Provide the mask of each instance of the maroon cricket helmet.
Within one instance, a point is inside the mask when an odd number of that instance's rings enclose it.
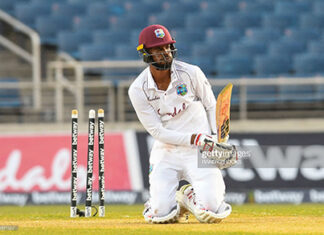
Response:
[[[142,30],[139,36],[139,45],[137,49],[138,50],[150,48],[176,43],[176,42],[171,36],[167,28],[161,25],[151,25],[149,26],[148,26]]]

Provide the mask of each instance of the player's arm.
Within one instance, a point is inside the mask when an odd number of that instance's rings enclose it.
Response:
[[[202,103],[206,111],[209,123],[212,133],[212,134],[216,135],[217,133],[216,120],[216,99],[213,92],[211,88],[211,86],[206,77],[199,67],[197,67],[196,72],[196,81],[195,86],[196,96],[198,96]]]
[[[176,145],[183,145],[190,146],[191,134],[175,131],[164,128],[160,119],[152,106],[148,102],[142,90],[131,87],[128,92],[131,102],[135,110],[139,120],[147,131],[156,139],[164,143]]]

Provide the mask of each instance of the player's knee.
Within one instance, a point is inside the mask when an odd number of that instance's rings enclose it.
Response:
[[[200,187],[200,189],[196,191],[197,197],[198,195],[199,202],[203,207],[214,212],[216,212],[221,204],[224,200],[225,190],[225,184],[223,184],[220,180],[217,185],[209,186],[208,188],[208,185],[204,185],[203,190]],[[205,189],[209,188],[208,189],[208,190]]]
[[[169,214],[172,209],[176,204],[176,202],[164,201],[161,200],[161,201],[153,203],[152,204],[152,211],[155,216],[164,216],[168,214]]]
[[[202,195],[199,199],[200,199],[200,204],[206,209],[210,210],[214,212],[216,212],[221,204],[224,200],[224,196],[222,194],[212,193],[208,194],[210,193]]]
[[[179,215],[180,211],[180,206],[178,204],[171,208],[171,209],[168,213],[162,216],[153,216],[152,218],[152,222],[155,223],[174,223],[178,222]]]
[[[161,186],[162,187],[152,187],[150,191],[151,195],[151,201],[153,212],[154,215],[158,216],[162,216],[167,215],[170,211],[176,204],[175,192],[176,190],[169,187],[171,186],[165,187],[163,187],[163,182]]]

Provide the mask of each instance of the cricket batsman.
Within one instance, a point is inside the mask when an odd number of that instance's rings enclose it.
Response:
[[[216,100],[209,83],[204,74],[199,67],[190,64],[175,60],[176,52],[175,41],[171,36],[167,28],[161,25],[150,25],[142,30],[139,36],[139,44],[137,48],[144,60],[149,66],[141,73],[131,85],[128,92],[133,106],[140,121],[144,127],[155,140],[150,156],[150,173],[149,177],[150,189],[150,200],[145,203],[144,218],[148,223],[171,223],[178,222],[180,217],[184,218],[190,213],[194,215],[197,220],[203,223],[217,223],[230,215],[232,209],[230,205],[224,202],[225,186],[220,169],[228,168],[236,163],[237,153],[234,146],[217,142],[216,129]],[[223,159],[215,167],[209,168],[198,168],[198,154],[214,151],[222,152]],[[179,181],[183,179],[191,183],[183,186],[178,192]]]

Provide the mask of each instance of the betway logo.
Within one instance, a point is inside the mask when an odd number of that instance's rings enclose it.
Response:
[[[92,192],[93,178],[90,176],[89,175],[87,182],[88,180],[88,186],[86,191],[87,193],[86,199],[87,201],[91,201],[92,199]]]
[[[99,144],[104,144],[104,121],[100,120],[99,121]]]
[[[90,122],[89,125],[89,140],[88,144],[90,145],[94,145],[94,136],[95,128],[95,124],[94,122]]]
[[[94,152],[93,150],[89,150],[88,155],[89,153],[88,158],[88,169],[87,173],[88,173],[92,174],[93,172],[93,164],[94,156]]]
[[[265,192],[260,190],[255,190],[254,194],[255,202],[260,203],[291,203],[298,204],[302,203],[304,196],[304,192],[300,191],[301,192],[295,191],[286,191],[288,192],[276,190],[268,191]]]
[[[73,129],[72,138],[72,145],[77,145],[78,135],[78,124],[77,122],[73,122],[72,126],[73,124],[72,131]]]
[[[72,188],[72,196],[71,200],[73,201],[77,201],[77,189],[76,188]],[[73,178],[73,184],[76,185],[77,185],[77,178],[75,178],[77,177]]]
[[[76,149],[72,149],[72,173],[77,173],[77,151]]]
[[[65,176],[71,174],[70,169],[70,159],[71,157],[68,149],[63,148],[59,150],[54,157],[49,169],[47,169],[43,166],[37,165],[29,169],[22,176],[19,169],[21,164],[21,152],[18,150],[13,150],[8,157],[4,167],[0,171],[0,191],[5,191],[11,189],[17,191],[23,191],[28,192],[38,187],[40,191],[44,191],[48,190],[55,189],[62,191],[70,190],[71,184],[71,177],[66,178]],[[86,170],[84,166],[80,165],[78,168],[78,189],[85,189],[86,177]]]
[[[99,166],[99,170],[100,172],[104,172],[105,167],[104,162],[104,148],[103,148],[101,149],[100,150],[100,156],[102,156],[101,160],[100,158]]]

